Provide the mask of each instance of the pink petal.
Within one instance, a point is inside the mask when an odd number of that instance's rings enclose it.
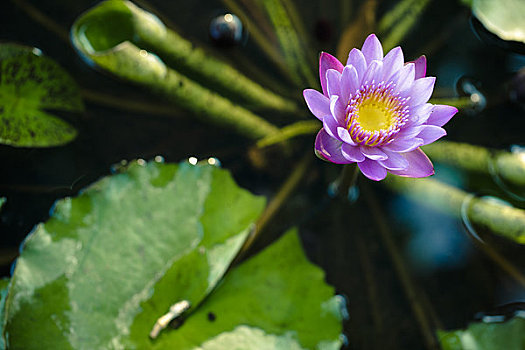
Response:
[[[314,148],[316,155],[321,158],[328,161],[339,164],[346,164],[350,163],[341,153],[341,148],[342,142],[332,138],[326,133],[324,129],[321,129],[317,135]]]
[[[331,113],[341,126],[345,124],[346,114],[346,104],[342,103],[340,98],[336,95],[332,95],[330,99],[330,107]]]
[[[361,146],[360,145],[360,149],[363,154],[368,158],[372,160],[385,160],[388,158],[386,154],[377,147]]]
[[[359,88],[359,80],[357,72],[354,66],[350,65],[346,65],[344,69],[342,74],[341,81],[341,95],[342,101],[349,101],[350,95],[354,94]]]
[[[365,160],[365,156],[361,152],[359,147],[348,145],[350,144],[343,143],[341,148],[343,156],[349,161],[352,162],[361,162]]]
[[[327,53],[323,52],[320,54],[319,67],[320,78],[323,94],[328,97],[326,77],[326,73],[328,69],[334,69],[340,72],[343,70],[343,65],[333,56]]]
[[[358,165],[361,171],[364,175],[370,179],[375,181],[379,181],[385,178],[387,174],[387,173],[386,169],[377,162],[369,159],[365,159],[364,161],[358,163]]]
[[[415,149],[419,147],[423,144],[423,140],[422,140],[418,138],[412,138],[410,139],[402,139],[398,140],[398,139],[395,140],[391,143],[387,145],[382,147],[383,150],[388,151],[397,152],[401,153],[413,151]]]
[[[427,64],[426,57],[423,55],[414,61],[415,67],[415,79],[419,79],[425,77],[426,73],[426,66]]]
[[[434,169],[432,163],[422,150],[419,148],[412,151],[403,154],[405,158],[409,164],[407,168],[403,170],[390,170],[391,173],[400,176],[417,178],[426,177],[434,174]]]
[[[361,81],[363,83],[361,84],[372,83],[373,80],[374,81],[378,84],[381,80],[382,74],[383,63],[384,62],[375,60],[370,63],[367,70],[364,75]]]
[[[424,127],[423,125],[423,129],[417,136],[417,138],[419,138],[423,140],[423,145],[426,145],[433,142],[446,135],[446,131],[442,128],[437,126],[431,125],[425,125]]]
[[[371,64],[372,61],[377,60],[382,61],[383,57],[383,50],[380,42],[375,34],[370,34],[366,39],[362,47],[362,52],[365,57],[367,64]]]
[[[362,78],[367,68],[367,65],[366,60],[363,54],[359,49],[354,48],[350,51],[346,65],[350,65],[354,66],[358,75],[358,84],[360,84],[362,80]]]
[[[383,60],[383,80],[386,81],[396,73],[402,68],[404,64],[404,60],[403,53],[401,47],[396,47],[389,51]]]
[[[459,110],[455,107],[444,105],[435,105],[434,108],[427,121],[427,125],[428,124],[439,126],[444,126]]]
[[[380,164],[388,170],[403,170],[407,168],[409,163],[403,155],[403,154],[395,152],[393,152],[383,149],[385,150],[383,150],[388,157],[388,159],[379,161]]]
[[[426,77],[415,80],[409,93],[410,98],[409,102],[411,106],[416,106],[427,102],[432,94],[436,78],[434,77]]]
[[[309,109],[318,119],[322,121],[325,115],[331,114],[330,107],[330,100],[325,96],[319,92],[315,90],[311,89],[304,89],[303,94],[304,98]]]
[[[340,95],[341,77],[341,73],[334,69],[329,69],[326,74],[327,86],[327,91],[329,95],[329,96],[336,95]]]
[[[411,87],[414,81],[415,72],[415,68],[413,63],[407,63],[396,73],[392,76],[391,80],[396,84],[396,92],[402,92],[407,89]]]

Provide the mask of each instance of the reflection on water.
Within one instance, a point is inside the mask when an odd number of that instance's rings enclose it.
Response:
[[[409,263],[413,266],[415,271],[424,275],[430,275],[437,270],[442,270],[462,268],[465,266],[472,251],[472,247],[469,240],[457,219],[450,217],[409,201],[401,197],[399,197],[392,201],[391,207],[395,215],[399,216],[401,221],[409,228],[412,234],[408,239],[405,250]]]

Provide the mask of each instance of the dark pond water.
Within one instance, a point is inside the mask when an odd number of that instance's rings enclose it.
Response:
[[[405,266],[426,320],[432,328],[450,329],[463,327],[482,313],[507,313],[525,302],[525,288],[501,270],[472,237],[461,221],[394,195],[379,184],[360,178],[361,196],[352,204],[329,200],[327,187],[337,176],[341,168],[315,159],[305,179],[274,219],[257,245],[262,247],[292,225],[298,225],[308,257],[326,271],[326,278],[347,300],[350,317],[343,328],[351,349],[425,349],[421,322],[414,315],[412,302],[392,259],[388,241],[380,232],[387,232]],[[313,153],[314,136],[301,137],[295,141],[291,155],[273,149],[262,153],[253,152],[253,143],[230,132],[195,120],[189,112],[174,112],[172,116],[161,116],[149,113],[135,113],[88,102],[84,115],[61,114],[79,129],[79,138],[67,146],[44,149],[22,149],[0,146],[0,195],[9,198],[0,215],[0,271],[7,277],[20,243],[35,224],[46,219],[55,199],[75,194],[82,188],[111,171],[111,167],[123,159],[153,159],[157,154],[174,163],[194,155],[200,160],[212,156],[220,159],[223,167],[231,171],[239,184],[255,193],[272,196],[305,152]],[[475,85],[486,98],[487,106],[481,111],[458,114],[446,127],[450,140],[503,149],[524,143],[523,105],[509,100],[509,83],[518,69],[525,65],[524,57],[478,39],[473,30],[469,10],[451,1],[433,1],[403,43],[405,58],[415,58],[424,53],[429,61],[428,75],[438,76],[435,96],[452,97]],[[250,36],[243,36],[238,45],[212,46],[209,35],[210,20],[227,10],[220,1],[153,1],[149,3],[172,23],[179,33],[225,58],[256,81],[301,101],[301,90],[292,86],[260,51]],[[5,1],[0,9],[0,39],[37,47],[68,70],[82,88],[131,101],[165,103],[147,92],[115,80],[89,68],[71,47],[54,33],[37,23],[12,1]],[[343,26],[340,0],[296,2],[315,54],[321,51],[334,52]],[[511,200],[489,177],[473,176],[436,163],[436,178],[481,195],[496,195],[506,200]],[[80,13],[94,5],[96,1],[67,1],[52,0],[30,2],[66,30]],[[505,240],[491,237],[489,244],[522,272],[525,266],[524,248]],[[278,124],[293,122],[298,117],[263,115]],[[360,1],[349,1],[350,17],[357,12]],[[392,1],[379,4],[379,16],[390,8]],[[302,119],[312,118],[305,107]]]

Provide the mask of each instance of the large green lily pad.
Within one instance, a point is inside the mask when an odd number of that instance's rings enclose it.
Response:
[[[503,40],[512,41],[516,41],[525,43],[525,1],[521,0],[471,0],[472,10],[474,14],[488,30],[497,35]]]
[[[47,112],[47,110],[82,111],[83,106],[78,87],[67,73],[55,62],[49,58],[42,56],[39,50],[12,44],[0,44],[0,143],[20,147],[47,147],[65,144],[75,138],[77,132],[70,124]]]
[[[292,229],[279,240],[251,259],[234,269],[225,276],[224,280],[196,311],[191,314],[183,325],[175,331],[164,333],[153,345],[154,349],[183,349],[227,350],[236,349],[249,350],[272,349],[276,350],[301,349],[339,349],[341,345],[340,335],[342,331],[342,298],[334,295],[333,288],[325,284],[323,271],[309,262],[305,256],[296,230]],[[147,349],[146,344],[142,344],[138,341],[143,331],[138,325],[132,329],[131,337],[139,349]]]
[[[133,163],[122,173],[104,178],[83,191],[78,197],[59,200],[49,220],[37,226],[25,242],[15,268],[5,308],[6,320],[4,335],[11,349],[130,349],[128,337],[133,333],[139,343],[150,342],[148,335],[157,319],[166,313],[171,305],[185,299],[195,308],[218,282],[239,250],[266,202],[263,198],[254,196],[236,185],[227,171],[208,165],[148,163],[140,161]],[[141,336],[132,331],[140,320]]]
[[[470,324],[466,330],[442,331],[438,332],[439,339],[443,350],[469,350],[473,349],[480,350],[521,350],[525,348],[525,317],[518,315],[505,322],[477,323]]]

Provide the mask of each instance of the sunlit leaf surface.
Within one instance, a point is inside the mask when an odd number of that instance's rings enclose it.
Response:
[[[83,106],[77,86],[67,73],[54,61],[42,55],[39,50],[11,44],[0,44],[0,143],[21,147],[45,147],[61,145],[70,141],[76,136],[76,131],[71,125],[47,112],[47,110],[81,111]]]
[[[449,331],[439,331],[438,334],[443,350],[469,350],[473,349],[478,350],[520,350],[525,348],[525,318],[519,315],[503,323],[491,322],[493,323],[476,323],[469,325],[467,329],[463,330]]]
[[[162,334],[155,344],[154,349],[196,349],[195,345],[203,344],[198,349],[214,350],[231,349],[255,350],[264,349],[340,349],[340,335],[342,328],[342,298],[333,295],[333,288],[325,284],[323,271],[309,262],[306,258],[295,229],[291,230],[279,240],[254,257],[228,273],[223,282],[187,320],[178,330]],[[131,334],[134,339],[140,337],[140,332],[136,331]],[[139,348],[147,348],[140,343]]]
[[[6,306],[7,322],[4,335],[12,349],[131,349],[128,337],[132,333],[135,343],[150,344],[149,334],[156,320],[167,312],[171,305],[182,300],[187,300],[196,307],[220,279],[241,246],[264,205],[264,199],[251,194],[236,185],[227,171],[208,165],[146,163],[142,161],[133,163],[121,173],[101,179],[74,198],[66,198],[57,202],[50,219],[45,223],[39,224],[25,242],[14,272]],[[140,335],[135,333],[136,327],[140,327]]]
[[[487,29],[505,40],[512,41],[525,42],[525,1],[521,0],[472,0],[471,4],[473,12]]]

